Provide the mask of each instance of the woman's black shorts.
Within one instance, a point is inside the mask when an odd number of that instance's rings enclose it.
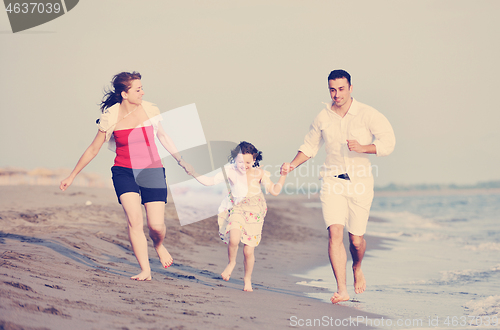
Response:
[[[167,202],[167,191],[165,171],[163,167],[158,168],[134,169],[117,166],[113,166],[111,169],[112,173],[112,180],[119,203],[121,204],[120,197],[123,193],[132,192],[138,193],[141,197],[141,203],[144,204],[150,202],[159,202],[157,201]]]

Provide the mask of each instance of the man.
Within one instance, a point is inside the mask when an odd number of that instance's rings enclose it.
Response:
[[[288,173],[315,155],[324,142],[327,156],[320,175],[322,179],[321,197],[323,216],[329,235],[329,257],[337,284],[337,291],[331,298],[332,304],[349,300],[346,283],[346,269],[347,255],[343,243],[344,226],[348,230],[354,280],[355,293],[363,293],[367,287],[361,264],[366,249],[365,232],[373,196],[373,176],[368,154],[383,156],[389,155],[393,151],[395,144],[394,132],[388,120],[378,111],[353,99],[351,95],[353,89],[350,74],[343,70],[336,70],[331,72],[328,78],[329,91],[332,99],[314,120],[306,137],[296,156],[291,163],[284,163],[281,169],[283,173]]]

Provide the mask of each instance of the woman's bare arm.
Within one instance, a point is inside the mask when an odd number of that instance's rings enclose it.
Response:
[[[101,148],[105,141],[106,135],[103,131],[98,131],[93,141],[90,145],[85,151],[75,166],[75,167],[71,173],[66,179],[62,180],[60,185],[60,189],[64,191],[71,185],[74,179],[83,168],[85,168],[99,152]]]

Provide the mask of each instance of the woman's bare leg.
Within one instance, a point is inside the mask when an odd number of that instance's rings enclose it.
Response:
[[[241,238],[241,231],[238,229],[233,229],[231,230],[230,231],[230,237],[228,247],[228,260],[229,260],[228,264],[225,269],[221,274],[222,278],[226,281],[228,281],[236,264],[236,259],[238,248],[239,243]]]
[[[138,274],[131,277],[131,279],[143,281],[146,280],[151,280],[151,271],[148,256],[147,242],[143,228],[143,218],[141,204],[141,200],[139,194],[132,192],[125,193],[120,196],[120,200],[126,216],[128,220],[128,230],[130,242],[135,255],[142,271]]]
[[[244,291],[249,291],[249,292],[253,291],[251,281],[251,276],[253,271],[255,260],[254,249],[255,248],[247,245],[244,245],[244,266],[245,270],[244,281]]]
[[[164,268],[168,268],[173,262],[173,259],[167,249],[163,246],[163,242],[166,234],[166,228],[164,218],[165,202],[150,202],[144,204],[146,209],[148,228],[149,226],[149,235],[153,241],[154,247],[157,253],[161,263]]]

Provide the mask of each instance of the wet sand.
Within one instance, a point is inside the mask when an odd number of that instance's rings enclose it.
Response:
[[[167,234],[165,245],[174,258],[174,264],[166,270],[162,268],[148,236],[153,281],[139,282],[128,279],[140,271],[128,240],[125,216],[112,189],[71,187],[64,193],[54,186],[0,186],[0,329],[7,329],[274,329],[295,328],[293,320],[338,319],[361,316],[379,317],[353,308],[323,302],[306,297],[306,293],[325,289],[296,285],[301,279],[290,275],[304,273],[310,268],[327,264],[327,232],[322,221],[321,209],[305,208],[302,203],[314,201],[298,196],[266,196],[269,210],[264,225],[262,243],[255,249],[256,261],[253,276],[254,293],[243,292],[243,251],[240,245],[236,267],[228,283],[222,280],[220,274],[227,263],[227,247],[219,240],[216,216],[181,228],[172,201],[167,204],[165,215]],[[381,248],[380,239],[367,237],[369,249]],[[351,299],[355,296],[351,287]]]

